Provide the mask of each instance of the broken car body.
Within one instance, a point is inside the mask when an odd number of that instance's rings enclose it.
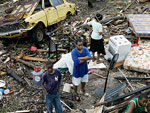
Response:
[[[0,20],[0,37],[3,38],[14,38],[20,36],[27,36],[27,32],[32,30],[35,33],[32,32],[34,38],[39,38],[36,40],[40,41],[43,37],[44,36],[43,29],[48,27],[49,26],[59,22],[62,20],[66,19],[67,16],[71,14],[71,15],[75,14],[75,4],[69,3],[65,0],[24,0],[18,3],[19,5],[15,8],[13,8],[12,12],[4,17],[1,17]]]

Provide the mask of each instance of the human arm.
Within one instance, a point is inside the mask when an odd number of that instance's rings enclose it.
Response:
[[[86,61],[91,59],[92,58],[90,53],[87,48],[84,48],[85,53],[85,57],[79,57],[77,58],[81,61]]]
[[[103,31],[103,27],[100,23],[98,31],[99,35],[102,35]]]
[[[58,89],[58,94],[60,91],[61,86],[62,76],[60,70],[59,72],[58,70],[59,76],[58,80],[59,84]]]
[[[129,108],[127,112],[128,113],[133,113],[133,111],[135,107],[135,106],[134,102],[130,102]]]
[[[42,88],[45,94],[48,94],[47,90],[45,88],[44,82],[42,82]]]
[[[91,57],[87,56],[83,57],[78,57],[79,60],[83,60],[86,61],[91,59]]]
[[[42,75],[42,88],[45,94],[49,94],[48,93],[45,87],[45,82],[44,78],[45,80],[45,75]]]

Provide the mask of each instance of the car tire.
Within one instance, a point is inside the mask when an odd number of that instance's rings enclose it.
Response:
[[[35,43],[39,43],[43,41],[45,34],[44,29],[39,27],[38,27],[34,29],[32,33],[32,39]]]

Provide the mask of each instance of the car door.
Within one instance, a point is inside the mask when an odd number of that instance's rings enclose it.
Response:
[[[46,14],[48,25],[51,25],[57,23],[59,21],[58,14],[56,8],[52,7],[52,6],[49,0],[44,0],[44,11]]]
[[[67,10],[66,3],[65,5],[63,0],[51,0],[52,5],[57,9],[58,15],[60,19],[60,20],[64,20],[66,18]]]

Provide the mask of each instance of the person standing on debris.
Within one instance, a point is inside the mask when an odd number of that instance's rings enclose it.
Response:
[[[60,101],[59,92],[61,84],[61,74],[59,70],[55,69],[53,69],[53,63],[51,61],[47,61],[46,64],[47,71],[45,72],[44,73],[42,77],[42,86],[43,90],[46,95],[46,104],[47,112],[50,113],[54,113],[52,112],[53,108],[53,104],[54,105],[56,113],[63,113],[62,106]]]
[[[76,41],[76,48],[73,49],[71,53],[74,64],[73,69],[73,75],[72,82],[74,86],[75,96],[78,96],[78,91],[77,93],[78,87],[80,84],[81,82],[81,89],[83,94],[88,94],[86,93],[85,92],[85,86],[88,81],[88,69],[87,60],[90,60],[91,58],[91,57],[90,53],[86,47],[83,47],[83,41],[79,39],[79,40]]]
[[[133,98],[129,103],[125,111],[125,113],[146,113],[148,111],[149,112],[150,111],[148,105],[149,107],[149,103],[147,106],[148,100],[148,98],[146,94],[144,94],[142,95],[137,98]]]
[[[103,16],[100,14],[96,14],[95,18],[92,19],[92,21],[88,22],[90,19],[89,17],[84,24],[87,25],[92,26],[93,32],[92,30],[91,39],[90,49],[92,52],[92,56],[94,62],[95,60],[95,52],[97,52],[97,64],[101,63],[100,62],[100,54],[104,55],[103,56],[105,55],[104,42],[102,35],[103,31],[102,24],[98,21],[102,20]]]

